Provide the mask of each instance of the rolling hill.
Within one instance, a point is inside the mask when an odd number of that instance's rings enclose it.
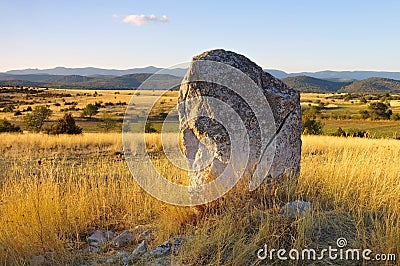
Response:
[[[0,73],[0,86],[19,86],[46,87],[78,89],[135,89],[142,85],[141,89],[162,89],[176,87],[180,82],[186,70],[182,68],[163,70],[157,74],[153,73],[161,70],[161,68],[151,67],[131,69],[129,70],[115,70],[92,68],[64,68],[60,67],[47,70],[39,70],[33,69],[9,71],[5,73]],[[400,73],[392,72],[345,71],[341,72],[331,71],[324,71],[312,73],[307,73],[313,76],[303,74],[296,76],[278,70],[265,70],[275,76],[280,78],[288,85],[302,92],[338,92],[361,93],[380,93],[385,92],[400,93],[400,80],[379,77],[369,78],[358,80],[354,77],[368,76],[373,74],[388,75],[396,76],[398,73],[400,78]],[[121,73],[137,72],[128,74],[120,75]],[[322,76],[326,78],[317,78],[314,76]],[[150,71],[147,73],[142,73],[142,71]],[[143,85],[141,84],[146,80],[148,81]],[[176,75],[168,74],[170,73],[176,73]],[[61,75],[60,73],[70,73]],[[150,76],[152,80],[147,80]]]
[[[19,75],[15,75],[15,79],[7,79],[3,80],[0,75],[0,86],[24,86],[47,87],[61,88],[82,89],[105,89],[103,90],[112,89],[136,89],[140,86],[140,89],[160,89],[171,88],[180,83],[182,78],[166,74],[136,73],[138,74],[132,74],[120,76],[104,76],[92,77],[76,75],[56,76],[52,76],[48,79],[36,81],[24,80],[19,79]],[[146,79],[147,81],[143,84]],[[150,76],[151,78],[147,80]]]
[[[335,92],[342,88],[343,87],[350,84],[350,82],[339,82],[320,79],[315,78],[307,76],[295,76],[297,77],[293,77],[283,78],[282,81],[284,82],[289,86],[301,92]]]
[[[387,93],[385,92],[394,93],[400,93],[400,81],[391,79],[383,78],[369,78],[367,79],[355,81],[341,89],[340,92],[355,93]]]
[[[184,76],[187,70],[186,68],[181,68],[165,69],[152,66],[147,67],[127,69],[126,70],[110,69],[106,69],[90,67],[78,68],[73,68],[59,67],[48,69],[34,69],[12,70],[8,71],[3,74],[16,75],[64,75],[68,76],[72,75],[89,76],[120,76],[132,74],[147,73],[153,74],[162,71],[162,72],[158,74],[167,74],[182,77]]]

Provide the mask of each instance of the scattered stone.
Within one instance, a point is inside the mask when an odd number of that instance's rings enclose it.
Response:
[[[127,230],[125,230],[112,241],[112,246],[117,248],[126,246],[132,243],[135,239],[134,234]]]
[[[146,240],[148,241],[154,239],[152,235],[152,230],[150,229],[148,229],[142,232],[142,233],[138,235],[137,240],[138,241]]]
[[[177,255],[181,248],[183,244],[184,240],[184,239],[180,237],[178,237],[174,238],[174,239],[172,247],[173,245],[173,254],[176,255]]]
[[[128,252],[124,251],[117,251],[114,256],[116,258],[127,257],[129,256]]]
[[[143,254],[147,252],[147,242],[148,241],[144,240],[135,248],[136,249],[132,252],[131,257],[135,257]]]
[[[89,244],[89,246],[96,247],[100,247],[107,242],[114,236],[113,232],[110,231],[104,232],[100,230],[96,230],[96,231],[92,233],[92,235],[87,238],[87,240]]]
[[[97,253],[100,249],[97,247],[93,246],[89,246],[89,252],[93,253]]]
[[[35,256],[31,259],[30,264],[30,265],[35,266],[44,265],[45,263],[45,257],[41,255],[37,255],[39,256]]]
[[[171,251],[172,244],[171,243],[169,240],[167,240],[155,248],[144,254],[144,258],[153,256],[156,257],[157,257],[165,255],[170,253]]]
[[[278,79],[267,73],[260,67],[244,56],[226,50],[213,50],[194,57],[187,73],[181,84],[179,93],[178,106],[179,118],[182,135],[182,147],[191,168],[190,176],[190,182],[193,187],[198,187],[214,179],[227,169],[230,162],[231,148],[235,146],[230,134],[241,131],[240,136],[248,136],[249,143],[248,152],[250,157],[238,160],[238,164],[244,164],[244,168],[232,166],[232,172],[236,169],[243,169],[252,175],[256,164],[260,168],[259,172],[253,176],[251,187],[255,189],[266,177],[279,178],[285,175],[297,177],[300,170],[301,140],[302,124],[301,117],[300,94]],[[215,99],[226,104],[236,113],[243,123],[242,127],[235,122],[233,115],[226,114],[220,108],[221,104],[216,104],[210,99]],[[247,154],[244,147],[239,147],[238,155]],[[231,132],[227,128],[220,123],[226,123],[231,126]],[[227,121],[220,121],[216,118],[221,118]],[[266,101],[270,108],[266,108]]]
[[[296,218],[302,216],[307,212],[312,210],[312,205],[310,202],[300,201],[302,200],[297,200],[286,204],[280,209],[280,213],[285,216],[293,218]]]
[[[114,258],[108,258],[107,260],[106,258],[106,263],[111,264],[112,264],[116,261],[115,260]]]

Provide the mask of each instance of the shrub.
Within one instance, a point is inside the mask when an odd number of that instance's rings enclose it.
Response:
[[[52,114],[52,110],[46,106],[36,106],[32,112],[32,113],[26,115],[25,119],[24,119],[26,123],[28,128],[32,130],[37,132],[41,130],[44,123]]]
[[[1,119],[0,122],[0,132],[22,132],[21,128],[18,126],[16,126],[5,119]]]
[[[7,106],[3,108],[3,112],[13,112],[14,108],[14,106],[12,105],[7,105]]]
[[[374,102],[370,104],[368,108],[369,108],[371,115],[372,118],[375,119],[389,119],[392,111],[390,110],[388,105],[382,102]]]
[[[390,118],[391,119],[396,121],[400,120],[400,114],[398,113],[393,113]]]
[[[361,110],[360,113],[362,119],[366,119],[370,118],[370,112],[369,114],[368,110]]]
[[[70,113],[63,115],[63,118],[59,119],[56,124],[53,124],[50,128],[46,130],[46,133],[51,134],[81,134],[82,132],[82,128],[76,125],[75,120]]]
[[[316,118],[320,113],[320,108],[319,108],[315,106],[311,106],[307,109],[302,111],[302,116],[303,134],[317,135],[322,134],[323,123],[321,121],[317,121]]]
[[[339,127],[335,133],[333,134],[334,136],[345,137],[362,137],[360,138],[366,137],[370,137],[369,133],[366,131],[355,128],[351,129],[350,128],[347,132],[340,127]]]
[[[307,117],[302,119],[303,129],[303,134],[315,135],[319,135],[322,134],[323,123],[314,119],[311,119]]]
[[[90,118],[96,114],[98,113],[98,111],[99,107],[93,104],[88,104],[83,110],[82,115],[81,113],[81,117],[85,117]]]
[[[148,121],[146,121],[145,130],[146,133],[153,133],[157,132],[157,129],[153,127],[152,123]]]
[[[102,116],[102,120],[101,121],[98,125],[98,127],[102,129],[106,132],[107,132],[112,129],[116,127],[116,123],[118,123],[113,119],[112,119],[111,115],[105,112],[104,112]]]
[[[347,134],[340,126],[334,134],[336,136],[343,137],[347,137]]]
[[[347,131],[347,136],[352,137],[369,137],[369,133],[363,130],[358,129],[354,128],[355,129],[349,129],[348,133]]]

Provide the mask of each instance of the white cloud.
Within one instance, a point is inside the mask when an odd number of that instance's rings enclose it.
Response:
[[[119,15],[117,14],[112,14],[112,18],[117,19],[119,18]]]
[[[169,19],[168,17],[164,15],[160,17],[158,17],[152,14],[147,16],[142,14],[140,15],[130,15],[126,16],[123,20],[124,23],[132,24],[136,26],[142,26],[146,25],[150,22],[161,23],[165,23],[169,21]]]

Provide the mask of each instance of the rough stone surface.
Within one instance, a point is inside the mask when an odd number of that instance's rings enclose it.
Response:
[[[306,212],[311,211],[312,207],[311,203],[299,200],[295,200],[297,201],[290,202],[286,204],[280,209],[280,213],[285,216],[293,218],[296,218],[304,215]]]
[[[179,96],[179,105],[178,109],[182,136],[182,148],[193,171],[189,173],[191,186],[203,184],[212,180],[224,170],[229,161],[231,144],[227,131],[221,124],[213,120],[216,115],[209,101],[205,98],[210,97],[215,98],[229,105],[240,117],[246,129],[249,141],[249,157],[244,168],[252,175],[255,164],[256,166],[259,162],[260,155],[265,154],[266,147],[262,147],[262,127],[268,127],[268,125],[260,125],[256,119],[255,110],[235,92],[231,89],[219,84],[195,80],[200,71],[218,71],[211,68],[205,70],[198,67],[195,63],[204,60],[222,63],[239,70],[250,78],[262,92],[264,99],[254,99],[256,108],[266,108],[262,103],[266,98],[271,109],[273,119],[275,124],[269,132],[273,132],[267,139],[275,139],[276,146],[274,158],[262,158],[261,160],[272,160],[270,169],[263,177],[278,178],[284,175],[297,176],[300,170],[301,136],[302,129],[301,118],[300,96],[298,92],[290,88],[280,80],[265,72],[257,65],[244,56],[232,52],[221,50],[212,50],[194,57],[190,67],[180,87]],[[210,118],[199,117],[190,120],[188,113],[197,113],[205,114]],[[208,164],[207,168],[200,170],[196,166]],[[236,84],[236,80],[230,83]],[[186,104],[190,98],[190,103]]]
[[[36,256],[35,255],[32,259],[31,258],[30,265],[35,266],[44,265],[46,261],[44,256],[40,255]]]
[[[112,244],[113,247],[118,247],[116,248],[122,247],[128,245],[134,241],[135,239],[134,234],[127,230],[125,230],[119,235],[115,238],[113,239]]]
[[[144,254],[144,257],[157,257],[165,255],[170,253],[171,251],[172,244],[171,243],[169,240],[167,240],[155,248]]]
[[[94,247],[100,247],[105,243],[109,241],[113,236],[114,235],[113,232],[110,231],[104,232],[100,230],[96,230],[98,231],[93,232],[87,239],[89,246]]]
[[[181,249],[184,242],[184,239],[180,237],[176,237],[176,239],[175,237],[172,244],[173,254],[176,255],[177,255]]]
[[[131,254],[131,257],[135,257],[143,254],[147,252],[147,241],[145,240],[143,240],[135,249]]]

